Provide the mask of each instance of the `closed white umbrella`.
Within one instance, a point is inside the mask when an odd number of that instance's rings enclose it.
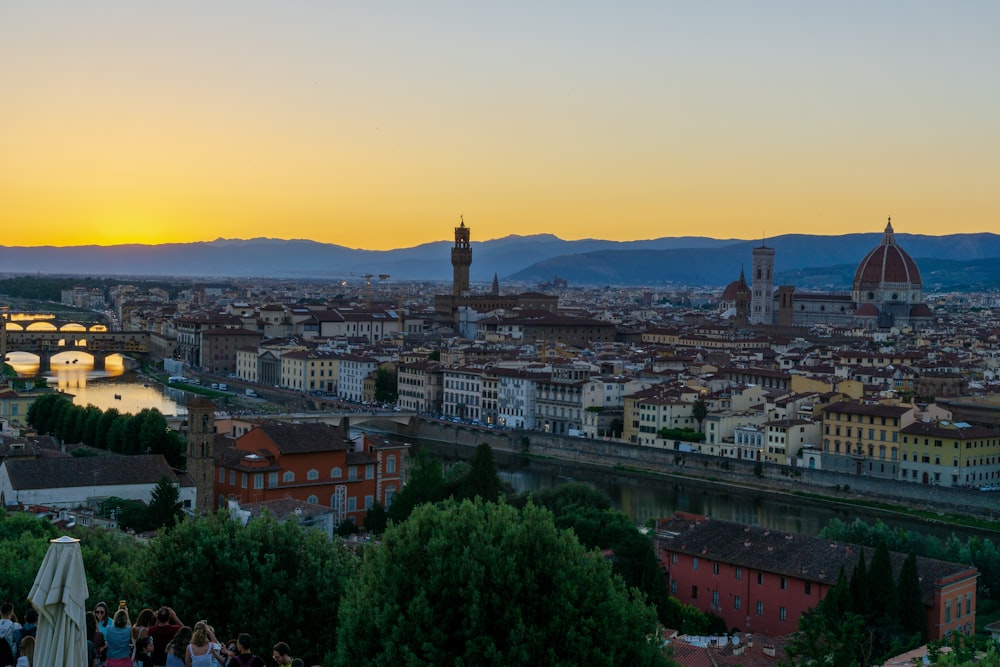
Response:
[[[79,540],[64,536],[50,541],[50,545],[30,591],[28,598],[39,614],[33,667],[87,667],[86,607],[85,602],[89,595]]]

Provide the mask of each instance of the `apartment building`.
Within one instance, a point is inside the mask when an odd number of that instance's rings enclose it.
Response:
[[[836,583],[840,570],[852,572],[863,550],[867,562],[871,562],[875,550],[853,545],[678,512],[672,517],[659,521],[653,547],[668,576],[671,594],[682,602],[721,616],[728,627],[744,632],[759,632],[772,636],[785,636],[797,630],[800,616],[821,601]],[[925,611],[928,640],[941,640],[955,632],[971,634],[975,629],[977,568],[969,566],[918,557],[917,565]],[[898,577],[906,554],[891,554],[894,576]]]
[[[900,479],[911,482],[944,486],[964,487],[1000,486],[1000,431],[983,426],[975,426],[964,422],[946,421],[917,421],[901,429],[900,448],[901,452]]]
[[[849,401],[838,401],[822,408],[822,427],[823,469],[893,479],[899,478],[901,461],[900,440],[900,430],[914,421],[915,408],[911,406],[864,403]]]
[[[497,421],[499,425],[509,428],[522,429],[532,429],[536,427],[536,400],[538,383],[549,379],[551,374],[540,369],[510,368],[494,368],[492,372],[497,382]]]
[[[461,367],[443,367],[442,372],[442,413],[447,417],[478,421],[482,420],[482,402],[483,368]]]
[[[281,378],[280,383],[282,387],[306,393],[320,392],[337,393],[338,389],[339,369],[340,359],[334,352],[318,350],[294,350],[286,352],[280,357]]]
[[[365,512],[373,505],[378,487],[378,458],[369,452],[355,452],[343,429],[320,423],[265,422],[237,438],[231,446],[216,454],[215,493],[221,508],[231,499],[244,503],[290,498],[334,508],[336,524],[347,520],[363,526]]]

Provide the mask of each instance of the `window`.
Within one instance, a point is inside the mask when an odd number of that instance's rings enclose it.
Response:
[[[343,475],[342,468],[338,467],[333,467],[331,471],[330,475],[332,479],[340,479]]]
[[[314,495],[310,495],[306,500],[307,503],[318,504],[318,500],[317,496]]]
[[[353,512],[357,510],[357,497],[349,497],[347,502],[349,512]]]
[[[807,581],[805,582],[804,583],[804,594],[807,595],[811,595],[811,582]]]
[[[759,585],[763,585],[763,573],[758,571],[757,576],[757,584]]]
[[[719,603],[719,593],[717,590],[712,592],[712,605],[716,607],[718,607]]]
[[[787,580],[785,576],[781,576],[780,579],[780,589],[784,591],[787,587]]]
[[[241,488],[247,489],[248,485],[248,474],[246,473],[241,473]]]
[[[365,467],[365,479],[368,480],[374,479],[375,475],[375,468],[374,464],[367,464]]]
[[[698,570],[699,565],[699,561],[698,557],[692,557],[692,570]]]
[[[396,487],[392,486],[388,486],[385,490],[385,507],[388,508],[392,504],[396,490]]]
[[[735,569],[735,579],[737,580],[741,580],[742,576],[742,569],[740,566],[736,566]]]
[[[762,616],[764,612],[764,605],[763,601],[757,601],[756,606],[756,613],[758,616]]]
[[[369,510],[373,507],[374,501],[374,495],[366,495],[365,497],[364,504],[365,510]]]
[[[229,473],[229,485],[231,486],[235,486],[236,482],[236,474],[234,470],[230,470]]]
[[[966,593],[965,598],[965,608],[966,614],[971,614],[971,593]]]
[[[278,483],[278,472],[269,472],[268,475],[268,480],[267,484],[269,488],[277,487]]]
[[[294,472],[290,471],[285,471],[282,476],[282,483],[290,483],[294,482],[295,478]]]
[[[255,473],[253,477],[253,489],[263,489],[264,485],[264,477],[263,473]]]
[[[675,580],[671,580],[670,585],[670,590],[672,595],[676,595],[677,593],[677,581]]]
[[[782,606],[780,607],[779,608],[779,620],[783,621],[787,620],[787,612],[786,607]]]
[[[738,611],[741,607],[741,596],[738,595],[734,597],[734,609]]]
[[[946,623],[951,621],[951,601],[947,600],[945,603],[945,621]]]
[[[718,576],[719,572],[719,563],[717,562],[713,562],[713,574]]]
[[[691,598],[693,599],[697,599],[698,595],[698,587],[694,584],[691,589]]]
[[[386,473],[396,473],[396,458],[393,454],[386,457]]]
[[[307,471],[307,480],[312,481],[318,480],[319,476],[319,471],[315,469],[311,469]]]
[[[678,563],[678,555],[677,553],[673,553],[672,555],[671,553],[671,564],[673,565],[677,565]]]
[[[219,483],[225,483],[225,469],[221,468],[219,470]]]
[[[348,466],[348,478],[350,481],[354,481],[358,480],[358,473],[357,466]]]

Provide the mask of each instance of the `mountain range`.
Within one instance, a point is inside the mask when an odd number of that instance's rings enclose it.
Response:
[[[450,262],[451,241],[443,241],[387,251],[363,250],[312,241],[258,238],[155,245],[0,247],[0,272],[7,274],[49,274],[106,276],[255,277],[298,279],[337,279],[368,274],[387,275],[399,281],[451,281],[452,269]],[[752,249],[762,241],[685,236],[621,242],[591,239],[566,241],[548,233],[472,242],[473,258],[470,276],[473,283],[490,283],[495,273],[501,281],[533,284],[563,277],[570,285],[675,286],[722,287],[738,277],[742,268],[750,266]],[[1000,235],[988,233],[936,236],[896,234],[897,243],[917,261],[926,290],[993,290],[1000,282]],[[834,236],[791,234],[766,239],[766,245],[775,249],[776,284],[792,284],[802,289],[849,289],[859,261],[884,238],[880,232]]]

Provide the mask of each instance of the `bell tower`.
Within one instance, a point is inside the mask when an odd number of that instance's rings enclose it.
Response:
[[[751,284],[752,290],[750,320],[750,324],[774,324],[774,278],[773,274],[775,254],[775,250],[766,246],[762,242],[762,246],[752,249],[752,269]]]
[[[455,244],[451,251],[451,262],[453,266],[453,296],[460,296],[469,292],[469,276],[472,259],[472,251],[470,243],[470,229],[464,225],[464,217],[460,217],[460,226],[455,228]]]
[[[204,397],[197,397],[187,403],[187,426],[185,434],[187,443],[187,459],[188,473],[197,487],[196,509],[199,514],[213,513],[216,509],[214,486],[215,473],[214,448],[215,426],[214,422],[215,404]]]

